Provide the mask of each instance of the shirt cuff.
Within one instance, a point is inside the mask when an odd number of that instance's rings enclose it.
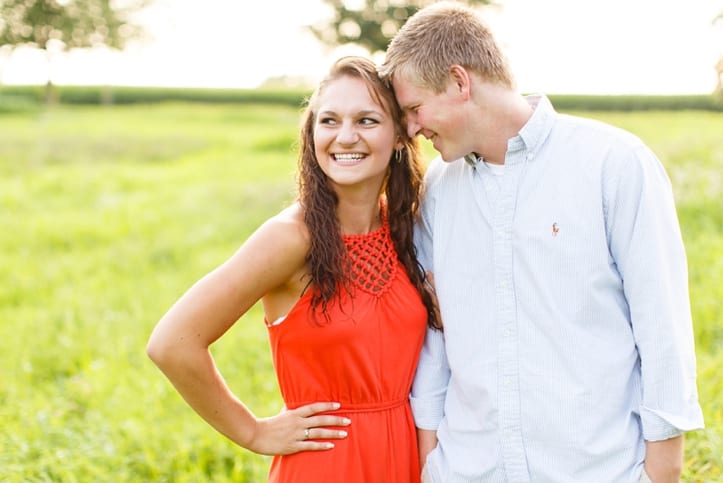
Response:
[[[661,441],[679,436],[685,432],[697,429],[701,429],[704,427],[702,413],[698,405],[698,410],[691,410],[691,414],[683,416],[672,415],[665,412],[644,407],[641,408],[641,419],[643,431],[643,436],[646,441]]]
[[[412,396],[410,402],[415,422],[416,428],[427,430],[437,430],[444,415],[444,398],[440,399],[424,399],[416,398]]]

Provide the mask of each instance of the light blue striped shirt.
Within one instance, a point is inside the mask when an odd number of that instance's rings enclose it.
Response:
[[[656,156],[634,135],[602,123],[556,113],[545,96],[529,96],[535,112],[517,136],[509,140],[503,172],[495,175],[485,163],[433,161],[428,171],[422,221],[416,234],[421,263],[434,274],[445,332],[428,331],[411,397],[417,427],[437,430],[439,445],[428,457],[427,466],[434,482],[633,482],[639,479],[645,455],[644,440],[663,440],[704,425],[697,394],[694,346],[688,293],[686,258],[668,177]]]

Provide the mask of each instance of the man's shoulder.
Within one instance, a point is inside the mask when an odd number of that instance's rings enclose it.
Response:
[[[460,175],[463,171],[466,163],[461,159],[450,161],[444,161],[441,156],[437,156],[428,165],[425,176],[425,182],[427,186],[427,189],[431,189],[439,185],[443,184],[448,180]]]
[[[568,114],[557,114],[558,119],[557,124],[558,128],[569,133],[578,139],[585,142],[598,142],[608,147],[617,146],[624,148],[636,148],[643,145],[643,141],[636,135],[622,128],[601,120],[592,118]]]
[[[564,114],[558,114],[556,143],[568,145],[577,152],[584,153],[588,168],[594,160],[598,160],[601,169],[609,174],[612,170],[621,173],[644,169],[652,164],[658,165],[660,162],[655,154],[638,135],[617,126],[597,119]]]

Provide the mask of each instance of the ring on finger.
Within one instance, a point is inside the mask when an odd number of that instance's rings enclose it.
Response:
[[[309,428],[305,428],[304,431],[304,440],[305,440],[309,439],[310,435],[310,430]]]

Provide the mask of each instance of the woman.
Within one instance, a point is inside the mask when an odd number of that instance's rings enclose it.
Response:
[[[420,474],[415,430],[407,398],[427,324],[438,325],[433,299],[415,257],[412,235],[422,184],[422,168],[417,145],[408,137],[391,90],[380,81],[373,63],[361,57],[346,57],[338,61],[313,94],[304,113],[300,139],[298,201],[264,223],[229,260],[200,280],[162,317],[152,334],[146,351],[192,407],[216,429],[241,446],[260,454],[274,455],[268,480],[275,482],[418,482]],[[207,348],[224,333],[260,298],[263,305],[277,377],[286,407],[279,415],[258,419],[227,387]]]

